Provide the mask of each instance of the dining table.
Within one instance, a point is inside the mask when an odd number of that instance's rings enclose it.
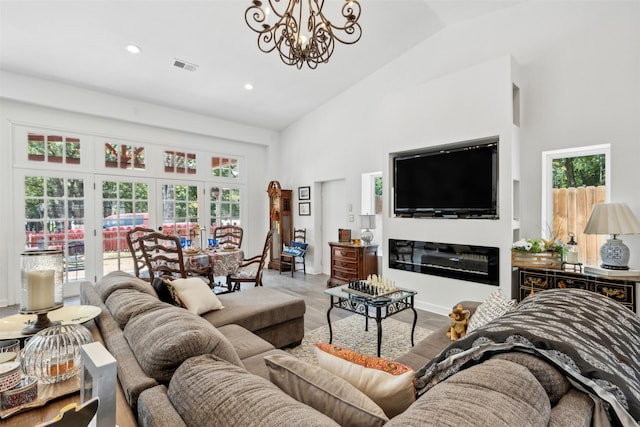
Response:
[[[244,253],[240,248],[227,249],[220,247],[216,248],[209,248],[202,250],[193,251],[185,250],[183,254],[185,262],[186,269],[209,277],[212,285],[214,284],[214,278],[222,276],[226,277],[236,272],[243,261],[244,257]]]

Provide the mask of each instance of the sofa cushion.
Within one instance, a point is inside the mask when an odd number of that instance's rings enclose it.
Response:
[[[140,292],[134,289],[126,289],[118,289],[111,293],[106,299],[105,304],[111,314],[118,324],[120,329],[124,329],[129,320],[134,314],[167,307],[167,304],[161,301],[156,297],[149,294]]]
[[[500,289],[497,289],[482,302],[477,308],[470,319],[467,328],[467,333],[470,333],[474,330],[486,324],[492,320],[503,315],[517,306],[517,300],[511,300],[505,297]]]
[[[343,379],[319,367],[300,360],[290,355],[280,355],[267,355],[264,359],[269,370],[270,380],[286,393],[297,400],[310,406],[330,417],[342,426],[383,426],[388,419],[383,410],[362,392]]]
[[[172,280],[169,285],[175,300],[182,307],[193,313],[199,315],[214,310],[219,310],[224,308],[222,304],[209,286],[205,283],[203,279],[198,277],[191,277]]]
[[[224,325],[216,329],[226,337],[233,346],[240,359],[243,360],[251,357],[274,349],[273,345],[240,326],[234,324],[232,325]]]
[[[118,289],[135,289],[141,292],[147,293],[157,298],[157,295],[151,284],[128,273],[121,271],[113,271],[104,276],[94,285],[97,293],[98,293],[103,301],[105,301],[111,293]]]
[[[404,412],[391,420],[385,426],[453,426],[470,425],[500,427],[527,426],[547,426],[550,415],[550,404],[544,389],[527,368],[506,360],[492,359],[463,370],[436,385],[419,398]]]
[[[411,368],[396,362],[362,354],[331,344],[316,344],[316,353],[318,362],[321,367],[346,380],[373,400],[376,404],[382,408],[387,416],[391,418],[405,410],[415,399],[415,386],[414,379],[415,373]]]
[[[133,316],[124,329],[124,335],[143,370],[150,376],[160,381],[168,381],[177,367],[186,359],[198,355],[212,353],[239,366],[243,366],[241,361],[230,342],[213,326],[200,317],[181,308],[167,306],[166,308],[137,314]]]
[[[213,355],[205,355],[186,359],[176,371],[169,385],[167,394],[171,403],[188,426],[288,426],[292,425],[305,426],[339,426],[333,420],[312,408],[293,399],[267,380],[252,374]]]
[[[141,423],[141,427],[150,426],[186,427],[186,425],[169,400],[167,394],[167,388],[163,384],[158,386],[148,389],[141,393],[138,402],[138,412],[137,410],[138,419]]]
[[[203,314],[203,317],[216,327],[228,324],[237,324],[253,332],[271,326],[304,316],[306,306],[302,298],[292,296],[274,289],[263,287],[256,287],[241,291],[217,296],[226,309]]]
[[[595,406],[594,401],[589,395],[574,388],[567,392],[551,410],[551,415],[548,427],[562,427],[566,426],[579,427],[588,427],[592,426],[593,411]]]
[[[526,353],[514,351],[515,352],[501,353],[497,354],[491,357],[510,361],[526,367],[536,378],[545,390],[552,406],[556,404],[570,389],[571,385],[565,375],[549,363],[542,359],[533,355]]]

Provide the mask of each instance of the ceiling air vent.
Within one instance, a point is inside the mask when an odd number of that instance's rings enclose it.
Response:
[[[179,59],[175,59],[173,65],[178,68],[193,72],[197,70],[198,66],[198,65],[184,61]]]

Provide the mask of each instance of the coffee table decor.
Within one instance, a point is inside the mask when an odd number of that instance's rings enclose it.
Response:
[[[25,327],[21,332],[25,335],[33,334],[60,323],[52,321],[48,318],[48,313],[63,306],[63,250],[48,249],[44,250],[31,250],[21,253],[21,300],[19,314],[37,314],[37,320]]]
[[[348,282],[345,291],[352,294],[368,297],[383,297],[399,291],[399,289],[395,287],[395,282],[389,279],[384,279],[375,275],[369,275],[366,280],[352,280]]]
[[[90,331],[85,326],[77,325],[60,325],[45,329],[32,337],[22,351],[21,360],[22,369],[26,375],[32,375],[38,378],[43,384],[62,382],[77,375],[81,366],[81,346],[94,341]]]

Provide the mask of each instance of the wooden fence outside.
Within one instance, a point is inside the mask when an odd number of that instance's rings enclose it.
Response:
[[[601,235],[587,235],[583,233],[590,216],[594,204],[605,203],[606,190],[604,186],[588,186],[584,187],[553,189],[553,230],[555,237],[560,239],[565,243],[569,241],[568,233],[573,233],[578,244],[580,263],[591,265],[600,265],[599,256],[599,248],[606,240],[607,236]]]

